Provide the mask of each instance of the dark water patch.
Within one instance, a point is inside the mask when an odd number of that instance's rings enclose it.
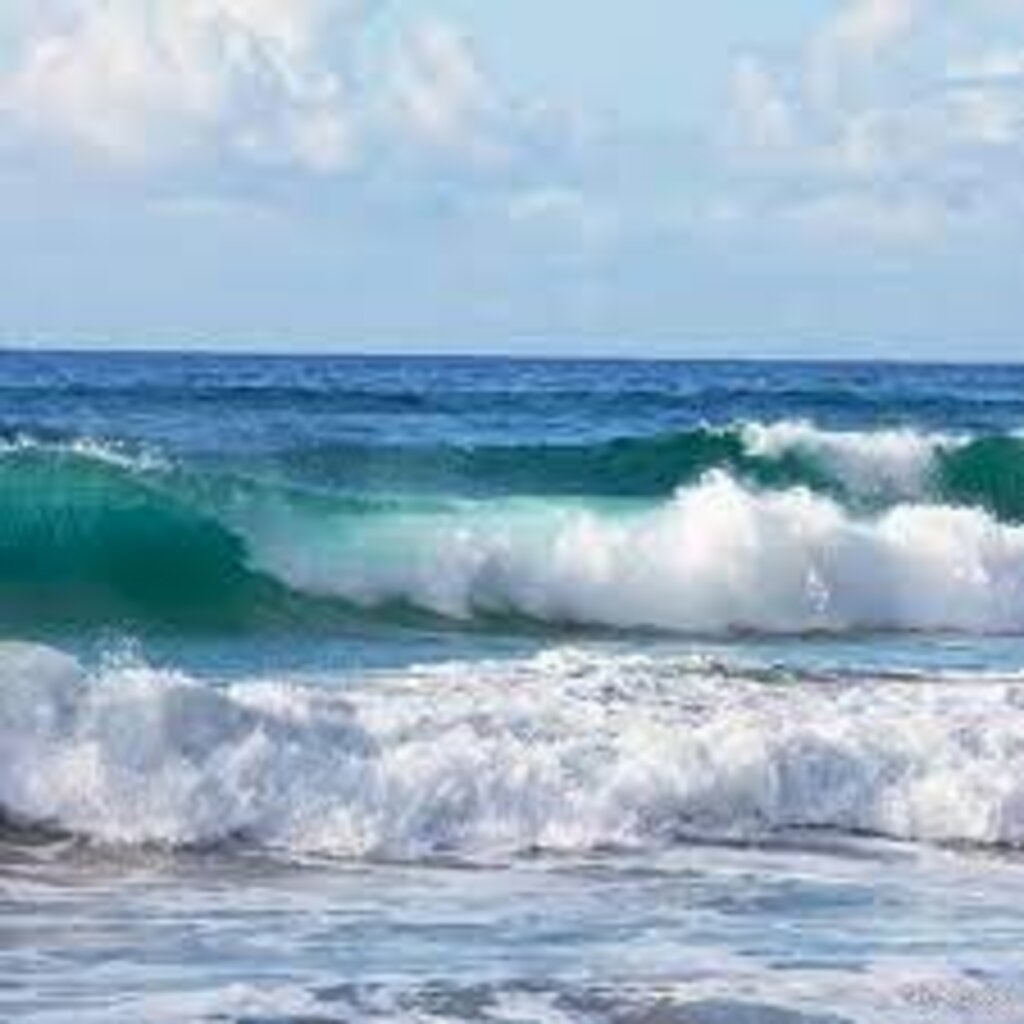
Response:
[[[824,469],[797,455],[766,459],[748,454],[739,432],[702,429],[645,438],[625,438],[591,444],[445,446],[441,445],[340,445],[292,450],[279,455],[280,464],[303,479],[332,480],[347,486],[383,490],[430,490],[447,493],[488,494],[570,495],[631,498],[664,496],[712,469],[730,470],[765,487],[805,486],[826,487],[831,483]]]
[[[1024,516],[1024,439],[1013,437],[990,437],[976,440],[964,447],[940,453],[938,457],[938,484],[940,495],[954,503],[982,506],[1001,519],[1020,521]]]

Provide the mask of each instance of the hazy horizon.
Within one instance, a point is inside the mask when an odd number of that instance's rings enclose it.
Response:
[[[88,341],[74,343],[50,341],[37,344],[12,343],[0,345],[0,355],[85,356],[148,356],[181,357],[355,360],[447,360],[521,362],[629,362],[716,364],[769,364],[911,366],[925,368],[962,367],[1015,368],[1024,365],[1024,354],[999,358],[971,358],[951,352],[943,356],[883,354],[830,353],[819,354],[811,347],[807,352],[718,353],[691,347],[659,348],[633,338],[634,349],[591,348],[579,343],[562,349],[537,342],[509,342],[506,349],[467,346],[446,349],[442,346],[405,347],[395,346],[362,347],[341,343],[311,342],[230,344],[202,343],[106,344]]]

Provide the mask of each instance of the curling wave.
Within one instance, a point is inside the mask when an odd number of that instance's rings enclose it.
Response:
[[[204,628],[333,625],[351,615],[414,610],[453,619],[523,618],[556,626],[642,628],[692,633],[900,630],[1024,633],[1024,528],[978,505],[946,503],[923,496],[867,510],[805,485],[771,488],[713,469],[666,497],[621,501],[596,496],[492,497],[349,495],[342,491],[306,488],[277,479],[180,468],[95,447],[19,444],[0,454],[0,623],[35,626],[80,624]],[[859,436],[810,434],[791,426],[755,432],[745,444],[770,456],[811,444],[820,458],[846,465],[845,478],[898,480],[905,487],[937,457],[951,480],[959,472],[964,493],[991,472],[988,497],[1015,486],[1000,461],[1016,461],[1018,442],[1007,438],[940,450],[895,435],[883,446]]]
[[[184,626],[213,621],[223,624],[253,621],[280,599],[279,588],[248,571],[244,542],[185,490],[176,491],[179,480],[147,460],[137,460],[115,448],[80,444],[51,447],[20,442],[10,445],[0,460],[0,622],[21,626],[156,622]]]
[[[10,822],[68,832],[106,843],[188,846],[234,843],[347,857],[486,857],[539,849],[581,851],[613,846],[642,847],[691,840],[759,840],[811,828],[908,840],[1018,846],[1024,844],[1024,684],[1018,681],[889,683],[854,679],[841,686],[794,681],[780,687],[747,680],[740,670],[690,659],[662,659],[562,649],[521,661],[447,664],[347,682],[343,690],[311,689],[281,681],[254,680],[218,689],[186,676],[128,663],[88,673],[72,659],[45,648],[0,646],[0,813]]]

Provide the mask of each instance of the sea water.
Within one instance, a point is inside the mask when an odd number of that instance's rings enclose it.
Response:
[[[251,357],[5,353],[0,363],[0,1020],[39,1021],[676,1021],[694,1024],[1024,1021],[1024,484],[1024,370],[1005,367]]]

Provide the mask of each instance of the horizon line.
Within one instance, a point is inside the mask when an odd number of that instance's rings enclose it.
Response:
[[[994,368],[1024,368],[1024,355],[1016,359],[1001,357],[962,358],[954,356],[882,355],[849,356],[835,353],[816,355],[791,353],[729,354],[655,352],[647,355],[622,352],[583,350],[576,353],[487,349],[473,351],[448,349],[400,348],[376,351],[355,348],[305,347],[301,343],[292,348],[243,344],[239,345],[208,343],[190,346],[176,344],[128,345],[95,343],[90,341],[79,344],[63,342],[49,343],[0,343],[0,356],[20,355],[81,356],[159,356],[232,358],[394,360],[446,360],[567,363],[591,362],[608,363],[773,364],[954,367],[971,366]]]

